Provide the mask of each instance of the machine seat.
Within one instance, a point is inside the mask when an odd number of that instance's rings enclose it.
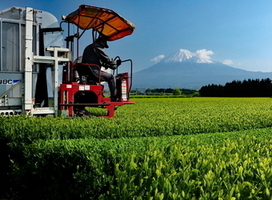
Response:
[[[100,73],[100,67],[98,65],[94,65],[86,63],[77,63],[75,67],[76,71],[78,72],[79,78],[79,82],[82,84],[99,85],[100,83],[100,76],[98,77],[94,74],[91,67],[95,66],[96,67],[99,69],[99,75]]]

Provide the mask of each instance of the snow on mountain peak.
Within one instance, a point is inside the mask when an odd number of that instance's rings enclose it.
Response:
[[[180,50],[176,52],[169,56],[164,59],[164,62],[184,62],[201,63],[213,63],[211,60],[210,55],[214,54],[212,53],[214,52],[205,49],[199,50],[198,49],[195,53],[188,51],[190,50],[182,49],[178,49]]]

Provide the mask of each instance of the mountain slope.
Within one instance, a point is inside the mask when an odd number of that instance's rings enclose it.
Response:
[[[187,50],[180,49],[179,51],[172,55],[164,59],[158,63],[146,69],[140,71],[133,74],[133,89],[142,88],[176,88],[199,89],[204,85],[213,84],[219,84],[223,85],[227,82],[230,82],[234,80],[257,79],[270,78],[272,77],[272,73],[254,72],[244,70],[228,66],[222,63],[218,62],[211,61],[208,57],[201,57]]]

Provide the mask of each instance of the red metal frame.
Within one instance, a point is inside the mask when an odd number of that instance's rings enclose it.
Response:
[[[108,118],[114,117],[114,110],[115,112],[117,106],[119,106],[127,104],[134,104],[134,102],[129,102],[129,96],[128,98],[129,89],[128,84],[129,86],[129,80],[128,73],[124,73],[118,75],[117,85],[116,86],[119,93],[118,93],[120,101],[116,102],[112,102],[110,98],[106,98],[103,93],[104,87],[103,85],[85,85],[74,82],[70,84],[62,84],[60,85],[59,96],[59,110],[63,111],[67,111],[68,116],[75,116],[74,107],[75,106],[88,106],[106,108],[108,111],[106,116],[101,117]],[[93,100],[88,103],[76,103],[75,100],[75,94],[80,91],[85,91],[94,93],[96,99],[91,99]]]

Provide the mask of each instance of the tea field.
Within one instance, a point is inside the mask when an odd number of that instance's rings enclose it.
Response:
[[[0,199],[133,199],[233,199],[272,199],[272,98],[159,98],[157,99],[132,99],[137,104],[118,107],[115,118],[105,119],[96,117],[88,118],[20,117],[1,117],[0,138],[1,157],[2,163],[0,170]],[[99,110],[91,110],[96,113],[103,112]]]
[[[116,113],[116,117],[111,119],[95,118],[53,118],[49,117],[45,118],[1,118],[1,131],[21,135],[27,134],[27,137],[43,137],[55,139],[55,137],[59,139],[72,138],[87,138],[91,137],[103,139],[107,138],[138,137],[184,135],[204,133],[223,132],[263,128],[272,126],[272,99],[268,98],[184,98],[170,99],[166,98],[164,99],[133,99],[137,104],[118,107]]]

